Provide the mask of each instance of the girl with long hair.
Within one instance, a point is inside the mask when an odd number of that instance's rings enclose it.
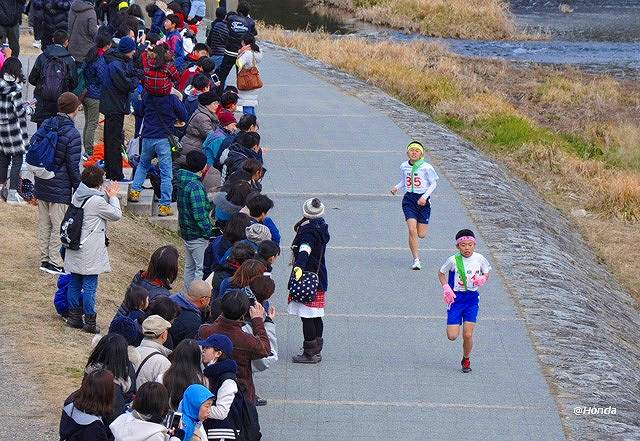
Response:
[[[169,401],[171,409],[177,410],[185,390],[192,384],[205,384],[207,383],[202,371],[201,361],[202,357],[201,349],[195,340],[187,339],[179,343],[169,357],[172,365],[158,380],[162,382],[167,389],[169,394]]]

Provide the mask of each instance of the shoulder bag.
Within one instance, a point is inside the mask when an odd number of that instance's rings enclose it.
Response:
[[[258,89],[263,87],[263,83],[260,76],[257,66],[255,58],[255,54],[252,50],[253,64],[250,68],[241,68],[237,75],[237,86],[238,90],[243,91],[248,91]]]
[[[292,270],[288,284],[288,288],[290,295],[294,301],[301,303],[309,303],[314,301],[319,287],[319,278],[318,274],[321,266],[324,252],[324,247],[321,253],[320,253],[318,265],[316,272],[308,271],[303,271],[302,277],[300,279],[296,280],[294,271]]]

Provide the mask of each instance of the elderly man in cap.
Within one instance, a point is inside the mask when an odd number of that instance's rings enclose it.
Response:
[[[151,315],[143,321],[142,326],[144,338],[137,350],[140,356],[141,362],[136,368],[136,386],[139,387],[146,382],[155,381],[169,369],[171,363],[167,358],[171,351],[163,346],[169,335],[168,329],[171,327],[171,323],[158,315]]]

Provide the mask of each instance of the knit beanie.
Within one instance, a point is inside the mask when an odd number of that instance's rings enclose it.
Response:
[[[130,37],[126,36],[128,37],[123,37],[119,40],[118,47],[118,52],[123,53],[121,54],[126,54],[136,50],[136,44],[134,40]]]
[[[233,113],[226,111],[222,111],[218,116],[219,121],[221,126],[225,127],[230,124],[234,123],[238,123]]]
[[[324,204],[317,198],[313,198],[305,201],[303,208],[303,216],[308,219],[313,219],[320,218],[324,215],[325,208]]]
[[[255,223],[245,228],[246,238],[250,241],[259,244],[264,241],[272,239],[271,233],[268,227],[259,223]]]
[[[65,92],[57,99],[58,111],[61,113],[70,114],[77,110],[80,104],[80,102],[77,96],[71,92]]]
[[[198,101],[200,105],[207,106],[211,104],[217,100],[217,98],[215,94],[210,91],[209,92],[205,92],[199,95],[198,96]]]
[[[186,169],[194,173],[197,173],[201,171],[206,167],[207,163],[207,157],[202,151],[198,150],[193,150],[188,152],[186,156]]]
[[[117,316],[111,323],[109,329],[109,333],[119,334],[125,338],[129,346],[139,346],[143,337],[137,322],[126,316]]]

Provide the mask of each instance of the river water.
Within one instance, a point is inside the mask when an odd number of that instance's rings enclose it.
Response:
[[[354,34],[375,40],[390,39],[398,41],[408,41],[414,39],[425,39],[443,42],[454,52],[464,56],[503,59],[517,62],[565,65],[575,65],[589,71],[614,74],[619,77],[640,78],[640,0],[574,0],[569,2],[574,11],[568,15],[560,11],[561,0],[512,0],[511,5],[519,28],[536,32],[544,32],[550,39],[543,41],[486,41],[451,39],[436,39],[374,26],[344,17],[339,13],[328,9],[308,8],[306,0],[251,0],[252,16],[269,24],[277,24],[291,30],[320,29],[337,34]]]

